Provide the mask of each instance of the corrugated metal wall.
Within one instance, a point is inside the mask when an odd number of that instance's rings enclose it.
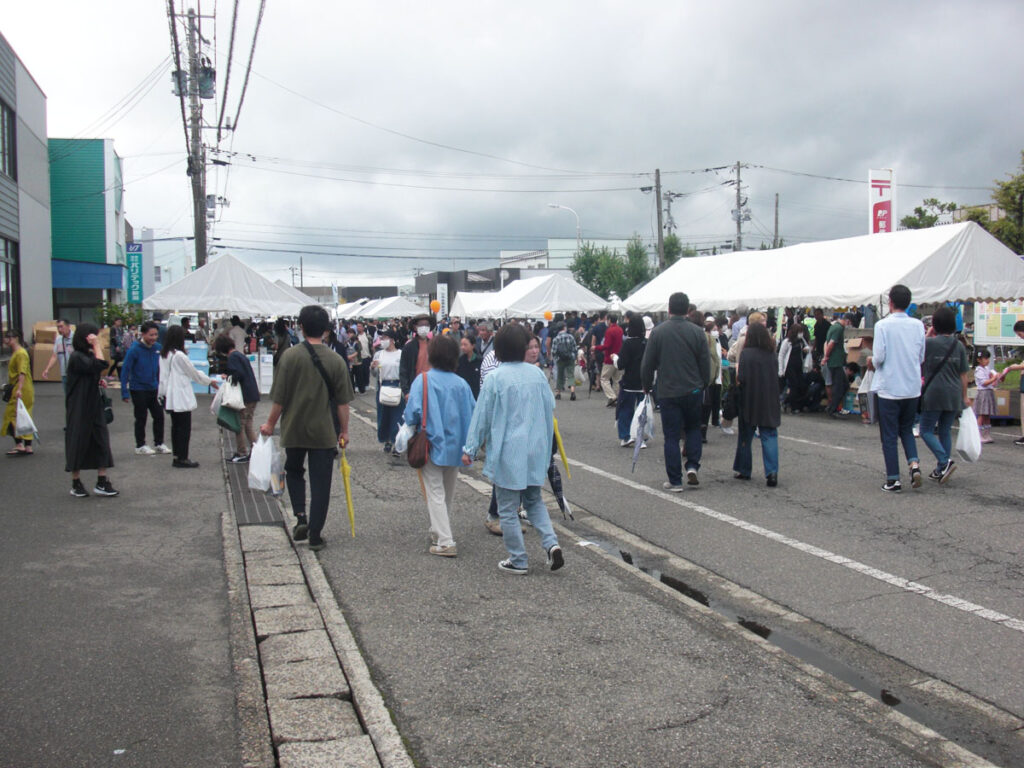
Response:
[[[18,193],[17,182],[0,172],[0,237],[15,241],[19,241]],[[0,35],[0,98],[9,109],[16,110],[16,76],[15,67],[16,57],[4,38]]]
[[[106,263],[104,171],[104,140],[89,140],[49,139],[51,193],[52,259]]]

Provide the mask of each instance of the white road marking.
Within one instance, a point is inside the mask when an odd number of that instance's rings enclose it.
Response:
[[[852,451],[855,449],[848,447],[816,442],[784,435],[778,435],[778,439],[789,440],[795,442],[806,444],[818,447],[826,448],[843,451]]]
[[[755,524],[686,500],[678,495],[665,492],[607,472],[571,458],[570,463],[592,473],[612,480],[633,489],[686,508],[715,520],[776,542],[801,552],[844,567],[905,591],[912,594],[916,594],[1024,634],[1024,620],[1007,615],[949,594],[939,592],[926,585],[900,577],[821,548],[800,541]]]

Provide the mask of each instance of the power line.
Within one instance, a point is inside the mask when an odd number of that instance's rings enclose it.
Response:
[[[809,173],[754,164],[748,164],[748,167],[760,169],[797,176],[864,185],[869,182],[864,179],[854,179]],[[989,191],[991,187],[969,186],[957,186],[901,183],[897,186],[905,188],[936,189],[941,190],[952,190]]]
[[[293,248],[286,249],[276,248],[265,248],[249,246],[239,246],[227,244],[214,244],[213,248],[224,250],[240,250],[257,252],[280,253],[367,259],[410,260],[423,261],[423,256],[405,255],[373,254],[330,251],[315,251]],[[496,257],[492,254],[484,256],[464,256],[438,257],[438,260],[447,261],[493,261]]]
[[[218,147],[221,139],[221,132],[226,106],[234,48],[239,6],[239,0],[234,0],[234,4],[229,42],[229,49],[225,74],[221,108],[217,126],[217,140]]]
[[[248,61],[246,69],[245,77],[233,125],[233,130],[237,129],[240,113],[246,94],[251,72],[255,49],[265,7],[265,0],[261,0]]]
[[[183,71],[181,66],[177,28],[177,16],[174,9],[174,0],[167,0],[167,5],[172,45],[172,51],[175,63],[175,86],[179,93],[179,101],[187,156],[191,154],[190,143],[188,132],[188,122],[185,105],[185,89],[181,88],[180,75]]]

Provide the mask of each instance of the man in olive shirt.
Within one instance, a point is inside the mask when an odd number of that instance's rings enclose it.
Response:
[[[281,356],[275,372],[270,395],[273,404],[266,422],[260,427],[261,435],[272,436],[278,419],[282,419],[281,442],[286,454],[285,468],[287,489],[297,522],[292,530],[296,541],[308,538],[310,550],[320,550],[326,545],[321,535],[326,519],[337,446],[346,446],[348,442],[349,403],[354,397],[350,378],[343,358],[322,343],[322,337],[331,325],[326,310],[317,304],[301,309],[298,321],[306,342],[287,349]],[[306,515],[304,467],[308,455],[310,501],[308,523]],[[331,400],[335,404],[338,424],[336,428],[331,410]]]
[[[849,383],[845,369],[846,359],[846,352],[844,342],[845,328],[851,324],[851,315],[847,313],[837,314],[837,319],[829,329],[826,338],[822,367],[829,371],[831,379],[831,389],[829,403],[826,410],[829,416],[836,418],[851,414],[843,406],[845,397],[849,387]],[[830,379],[826,377],[827,384]]]

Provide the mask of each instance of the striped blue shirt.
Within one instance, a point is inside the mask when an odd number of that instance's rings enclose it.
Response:
[[[483,382],[463,452],[473,457],[482,446],[486,446],[486,457],[483,473],[498,487],[513,490],[522,490],[530,486],[541,486],[545,481],[551,457],[553,425],[554,398],[545,374],[534,365],[524,363],[502,363]]]

